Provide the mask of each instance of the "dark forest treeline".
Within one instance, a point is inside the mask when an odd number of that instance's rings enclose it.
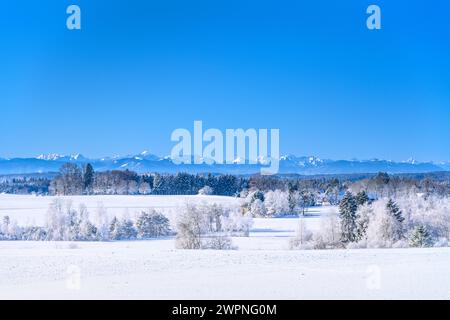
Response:
[[[238,196],[242,191],[249,190],[267,191],[272,190],[295,191],[305,192],[312,195],[320,201],[325,201],[334,204],[338,202],[345,192],[349,190],[356,193],[363,190],[375,198],[394,196],[403,192],[421,192],[427,194],[450,195],[450,177],[443,179],[443,175],[389,175],[385,173],[381,173],[356,180],[351,176],[347,177],[343,176],[327,176],[306,178],[298,176],[246,176],[180,173],[174,174],[162,174],[154,173],[141,175],[128,170],[118,171],[95,172],[91,165],[80,167],[74,164],[69,163],[62,166],[58,174],[52,179],[41,177],[17,177],[10,179],[5,179],[0,182],[0,193],[19,194],[64,195],[195,195],[199,193],[228,196]]]

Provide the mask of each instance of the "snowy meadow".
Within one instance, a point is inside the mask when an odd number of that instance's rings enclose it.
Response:
[[[9,218],[2,221],[2,234],[5,241],[0,241],[0,298],[36,298],[77,299],[81,298],[134,299],[307,299],[325,298],[338,299],[450,298],[450,248],[439,247],[447,244],[445,236],[448,231],[448,219],[442,219],[440,214],[449,208],[445,200],[413,199],[414,208],[406,197],[396,204],[402,213],[402,238],[395,241],[399,235],[398,222],[386,209],[388,200],[384,199],[356,206],[355,235],[362,224],[367,232],[345,244],[341,238],[341,208],[335,204],[301,208],[297,214],[277,214],[289,202],[283,193],[273,194],[265,194],[264,206],[257,202],[260,196],[250,193],[241,198],[203,195],[193,196],[70,196],[60,197],[40,196],[0,195],[0,214]],[[414,248],[409,242],[418,226],[424,226],[429,236],[420,238],[420,248]],[[10,241],[26,230],[26,236],[43,238]]]

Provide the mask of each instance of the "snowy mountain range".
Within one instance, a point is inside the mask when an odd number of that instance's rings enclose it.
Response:
[[[96,171],[119,170],[131,170],[140,173],[152,172],[167,173],[183,172],[198,173],[207,173],[253,174],[260,172],[261,167],[268,163],[269,159],[258,159],[258,164],[243,164],[239,158],[232,164],[225,164],[176,165],[170,157],[159,157],[145,151],[137,155],[119,156],[96,159],[90,159],[78,154],[68,156],[55,154],[42,155],[32,158],[0,158],[0,174],[24,174],[57,172],[62,165],[67,162],[82,165],[90,162]],[[369,160],[326,160],[315,157],[300,157],[289,155],[280,157],[280,174],[299,174],[306,175],[329,174],[374,173],[380,172],[397,173],[421,173],[441,171],[450,171],[450,162],[435,163],[431,162],[418,162],[413,159],[402,162],[375,159]]]

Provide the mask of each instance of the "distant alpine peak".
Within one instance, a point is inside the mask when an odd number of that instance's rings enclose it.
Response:
[[[308,160],[310,161],[308,162],[314,165],[320,164],[323,163],[323,160],[318,157],[312,156],[310,156]]]
[[[133,157],[137,160],[152,160],[154,161],[159,160],[162,158],[153,154],[148,150],[144,150],[139,154]]]
[[[86,158],[82,155],[78,153],[79,154],[74,154],[70,156],[71,161],[72,160],[77,160],[75,161],[81,160]]]
[[[66,157],[58,154],[41,154],[36,157],[36,159],[43,160],[48,160],[48,161],[52,160],[56,160]]]
[[[49,154],[42,154],[36,157],[36,159],[50,161],[62,160],[79,161],[85,159],[81,154],[64,155],[53,153]]]
[[[291,154],[289,155],[285,155],[280,157],[280,161],[293,162],[301,166],[301,167],[310,166],[317,166],[323,164],[324,160],[318,157],[314,156],[296,156]]]

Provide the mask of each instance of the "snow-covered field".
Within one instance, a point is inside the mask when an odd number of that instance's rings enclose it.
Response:
[[[419,249],[304,251],[270,250],[206,251],[174,250],[171,240],[104,243],[79,243],[74,246],[68,243],[0,242],[0,299],[16,298],[99,299],[298,299],[392,299],[396,298],[415,299],[450,299],[450,249]]]
[[[91,215],[95,215],[100,205],[104,207],[110,217],[115,216],[120,217],[124,215],[132,216],[143,210],[151,208],[162,212],[170,218],[176,214],[176,209],[181,207],[188,203],[192,204],[211,203],[220,204],[226,206],[237,206],[240,204],[239,199],[229,197],[213,196],[119,196],[115,195],[111,196],[68,196],[64,197],[17,195],[0,194],[0,217],[7,215],[13,220],[17,221],[19,225],[42,225],[44,221],[50,203],[56,199],[60,199],[66,201],[71,201],[74,208],[78,208],[80,204],[84,204],[87,208]]]
[[[234,238],[232,242],[240,248],[233,251],[197,251],[175,250],[173,238],[148,241],[132,241],[87,243],[47,242],[0,242],[0,299],[22,298],[91,299],[298,299],[392,299],[396,298],[415,299],[450,299],[450,248],[410,249],[374,249],[352,250],[302,251],[288,251],[288,241],[295,233],[299,220],[294,218],[256,219],[249,238]],[[101,201],[109,214],[118,215],[146,208],[158,208],[176,215],[177,208],[187,202],[214,202],[233,206],[239,204],[237,199],[222,197],[166,197],[112,197],[71,197],[75,205],[82,202],[94,211]],[[0,216],[7,214],[14,220],[24,223],[41,222],[52,198],[0,195]],[[309,216],[304,218],[309,229],[319,227],[321,214],[334,212],[336,207],[310,208]]]

